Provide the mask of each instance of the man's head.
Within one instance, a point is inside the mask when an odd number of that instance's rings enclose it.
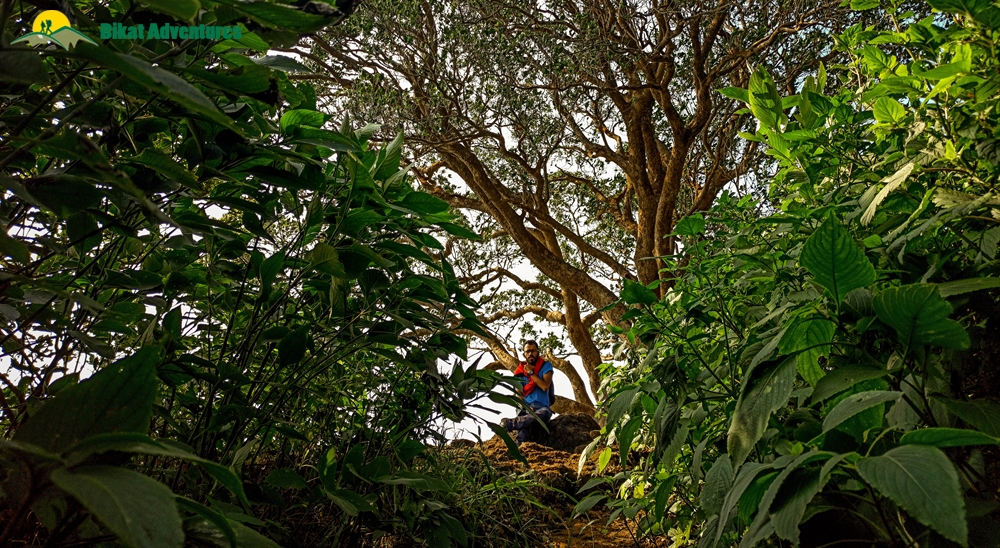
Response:
[[[529,340],[524,343],[523,348],[523,352],[527,362],[530,363],[534,363],[538,358],[540,356],[539,347],[535,340]]]

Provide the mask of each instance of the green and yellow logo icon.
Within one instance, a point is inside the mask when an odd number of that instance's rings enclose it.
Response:
[[[97,45],[93,40],[77,30],[72,28],[70,21],[62,12],[55,10],[47,10],[38,14],[32,23],[32,32],[13,40],[11,44],[26,42],[33,47],[42,44],[53,43],[67,50],[81,41],[85,41]]]

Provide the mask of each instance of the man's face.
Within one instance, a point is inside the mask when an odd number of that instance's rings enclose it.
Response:
[[[538,347],[534,345],[528,345],[524,347],[523,351],[527,362],[534,363],[540,355]]]

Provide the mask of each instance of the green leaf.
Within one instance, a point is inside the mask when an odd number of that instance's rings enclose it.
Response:
[[[448,222],[440,222],[435,224],[442,228],[449,234],[461,238],[468,239],[474,241],[478,241],[482,238],[477,233],[463,226]]]
[[[989,0],[930,0],[929,3],[933,8],[943,12],[976,15],[981,11],[988,8],[990,4]]]
[[[636,304],[652,305],[658,301],[658,298],[654,292],[644,285],[634,281],[626,279],[621,293],[621,297],[624,302],[629,305]]]
[[[858,11],[862,11],[875,8],[879,6],[879,0],[851,0],[850,5],[850,9]]]
[[[598,503],[607,498],[607,495],[595,493],[579,502],[575,507],[573,511],[573,517],[584,514],[593,508]]]
[[[770,130],[775,131],[780,129],[780,125],[784,120],[781,98],[772,77],[761,64],[751,76],[748,90],[750,110],[760,122],[761,127]]]
[[[814,451],[801,455],[789,464],[771,481],[757,506],[757,516],[741,541],[740,548],[750,548],[756,546],[758,542],[769,536],[775,527],[770,518],[771,506],[782,489],[786,480],[794,473],[798,472],[800,466],[818,460],[829,459],[834,455],[830,453]]]
[[[674,232],[679,235],[693,237],[698,235],[704,233],[706,225],[705,220],[702,215],[695,213],[697,214],[690,215],[679,221],[675,227]]]
[[[162,357],[162,348],[145,346],[132,356],[120,360],[96,373],[80,383],[62,390],[57,396],[48,401],[19,428],[13,437],[14,441],[31,443],[50,451],[61,452],[79,441],[94,435],[113,432],[130,432],[145,433],[149,427],[157,387],[156,367]]]
[[[994,277],[982,277],[980,278],[970,278],[957,280],[938,284],[937,287],[941,296],[945,298],[958,295],[988,289],[992,289],[1000,287],[1000,278]]]
[[[749,103],[749,92],[745,89],[737,87],[728,87],[718,90],[719,93],[729,98],[738,100],[744,103]]]
[[[782,490],[786,492],[791,491],[791,495],[776,510],[772,510],[770,517],[775,529],[775,533],[781,538],[792,541],[793,545],[799,545],[799,525],[813,497],[823,489],[833,469],[845,455],[835,455],[827,461],[819,471],[814,468],[796,470],[786,481]]]
[[[935,400],[943,404],[950,412],[981,432],[996,438],[1000,438],[1000,403],[989,400],[981,399],[966,401],[958,401],[935,396]]]
[[[192,21],[202,7],[198,0],[141,0],[143,4],[149,6],[152,10],[172,16],[187,21]]]
[[[237,537],[229,520],[223,515],[201,504],[181,496],[175,496],[175,501],[178,506],[204,519],[214,525],[225,537],[231,548],[237,548]]]
[[[733,484],[734,474],[731,461],[728,454],[722,454],[715,462],[705,477],[705,484],[700,497],[700,507],[707,517],[720,513],[727,493]]]
[[[282,488],[307,489],[309,484],[296,472],[290,468],[280,468],[274,470],[269,473],[265,480],[269,484],[275,487]]]
[[[184,540],[184,533],[173,495],[167,487],[144,475],[122,468],[107,466],[89,466],[70,471],[62,467],[53,471],[50,477],[55,485],[75,498],[126,545],[135,548],[182,547]]]
[[[887,289],[879,293],[872,302],[879,319],[896,330],[901,343],[907,346],[920,345],[938,346],[947,348],[968,349],[970,345],[969,335],[961,324],[948,318],[953,310],[950,304],[942,298],[936,286],[931,284],[911,284],[900,287]]]
[[[247,526],[241,523],[230,521],[237,538],[237,546],[240,548],[281,548],[281,546],[273,541]]]
[[[66,218],[85,209],[98,207],[101,203],[103,198],[103,193],[92,184],[78,177],[63,174],[52,177],[40,177],[31,188],[31,196],[39,203],[62,218]]]
[[[867,391],[849,396],[838,403],[824,419],[822,432],[825,433],[834,428],[855,415],[865,410],[888,401],[894,401],[900,398],[903,394],[902,392],[882,391]]]
[[[728,432],[728,451],[732,459],[734,468],[738,468],[764,433],[771,414],[786,404],[790,396],[795,377],[795,359],[786,359],[766,367],[762,364],[754,369],[743,390],[734,412],[731,425]]]
[[[255,64],[284,72],[310,72],[309,68],[293,58],[288,56],[280,55],[266,55],[266,56],[251,59]],[[264,52],[268,49],[265,43]],[[322,126],[313,126],[317,128]]]
[[[849,388],[860,382],[880,377],[888,374],[888,370],[884,370],[860,366],[845,366],[827,373],[816,385],[810,398],[813,403],[820,402]]]
[[[640,415],[631,418],[622,428],[617,437],[619,444],[619,451],[620,461],[623,467],[627,464],[627,456],[631,448],[632,443],[636,433],[642,425],[643,417]]]
[[[419,192],[409,192],[399,203],[399,205],[406,208],[421,214],[431,214],[444,212],[448,210],[450,206],[447,202],[430,194]]]
[[[779,351],[785,354],[796,354],[797,368],[800,374],[810,385],[815,386],[825,373],[819,363],[820,357],[829,355],[835,328],[834,322],[824,319],[809,319],[798,322],[785,332],[779,343]]]
[[[103,46],[96,46],[81,41],[73,50],[73,55],[93,62],[101,66],[115,70],[137,83],[176,102],[180,105],[195,113],[201,114],[218,123],[235,131],[239,130],[229,117],[225,116],[203,93],[182,78],[175,74],[129,55],[114,52]]]
[[[868,205],[861,219],[862,225],[868,225],[875,215],[878,206],[883,202],[885,198],[907,180],[915,166],[915,162],[909,162],[893,174],[882,179],[883,186]]]
[[[245,95],[266,92],[272,85],[273,74],[267,67],[252,65],[242,66],[232,70],[218,72],[188,68],[186,72],[207,83],[211,86],[237,95]]]
[[[315,128],[321,128],[328,120],[329,116],[319,112],[311,110],[287,110],[281,117],[279,121],[279,127],[282,134],[291,135],[294,129],[303,126]]]
[[[611,447],[606,447],[599,456],[598,463],[597,472],[601,474],[609,464],[613,454]]]
[[[622,390],[609,399],[607,422],[605,423],[610,427],[617,425],[624,415],[632,409],[634,403],[638,400],[641,395],[641,389],[633,387]]]
[[[270,295],[275,280],[278,274],[284,270],[285,260],[285,251],[281,250],[276,253],[262,262],[260,268],[261,290],[262,298],[266,300]]]
[[[925,428],[906,433],[900,440],[900,445],[915,444],[939,447],[956,447],[978,445],[1000,445],[1000,440],[976,430],[949,428]]]
[[[308,325],[303,325],[294,330],[283,338],[278,344],[279,364],[283,366],[293,365],[299,362],[304,358],[311,327]]]
[[[67,466],[75,466],[83,462],[92,455],[97,455],[111,451],[169,457],[180,459],[199,464],[214,478],[233,493],[244,504],[249,506],[240,480],[229,468],[207,459],[202,458],[186,450],[170,445],[171,441],[158,442],[141,433],[131,432],[113,432],[90,436],[65,450],[64,457]]]
[[[247,15],[256,22],[268,27],[289,30],[301,34],[312,33],[321,29],[334,21],[333,17],[327,17],[311,14],[295,8],[263,1],[251,2],[243,2],[232,0],[223,0],[218,3],[230,6],[237,11]]]
[[[2,50],[0,54],[0,82],[29,85],[34,84],[49,84],[49,71],[45,64],[37,53],[28,51],[18,51]]]
[[[201,186],[193,174],[183,167],[178,161],[163,153],[151,147],[143,150],[140,155],[125,159],[129,162],[145,166],[150,168],[167,178],[188,188],[195,190],[200,190]]]
[[[906,116],[906,110],[899,102],[892,98],[888,97],[879,97],[875,102],[873,113],[876,120],[882,123],[891,124],[895,124],[903,120]]]
[[[880,456],[862,458],[855,464],[861,477],[883,495],[892,500],[920,522],[930,527],[949,539],[966,547],[968,536],[964,505],[957,473],[945,454],[936,448],[923,445],[904,445],[891,450]]]
[[[343,265],[340,261],[336,249],[329,245],[324,243],[318,243],[307,255],[307,259],[309,260],[312,267],[326,274],[339,278],[345,278],[346,274]]]
[[[834,217],[830,216],[805,242],[800,258],[800,263],[815,277],[817,282],[831,293],[836,303],[840,303],[849,292],[855,289],[868,286],[876,281],[876,273],[874,268],[865,256],[863,251]]]

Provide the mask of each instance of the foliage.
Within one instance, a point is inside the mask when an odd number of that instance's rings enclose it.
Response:
[[[378,146],[370,141],[378,126],[329,128],[329,116],[316,109],[316,89],[293,78],[302,65],[289,58],[259,55],[343,19],[333,6],[188,1],[177,4],[66,4],[79,29],[95,37],[98,22],[161,23],[157,11],[189,18],[195,24],[241,25],[242,38],[214,43],[197,40],[115,40],[99,46],[81,43],[71,50],[0,48],[4,132],[0,248],[0,406],[4,436],[0,444],[0,542],[95,543],[116,539],[127,546],[201,546],[352,545],[387,534],[430,546],[490,544],[494,526],[522,510],[486,514],[458,464],[427,449],[439,439],[434,421],[464,418],[466,402],[488,392],[498,383],[496,373],[458,365],[441,374],[439,361],[466,355],[466,342],[450,332],[452,315],[468,318],[461,327],[477,331],[473,301],[460,289],[441,240],[450,232],[464,234],[442,200],[413,189],[400,167],[402,138]],[[28,28],[39,7],[3,2],[18,35]],[[524,497],[521,486],[495,481],[495,495]],[[304,525],[290,519],[318,515]]]
[[[558,336],[557,355],[575,353],[584,367],[578,372],[569,360],[551,359],[555,367],[567,375],[575,400],[586,410],[602,399],[599,367],[611,345],[607,326],[616,324],[624,309],[614,304],[621,283],[664,281],[674,276],[659,257],[676,251],[675,223],[688,213],[706,210],[726,184],[747,185],[773,167],[761,157],[759,143],[737,140],[737,132],[753,124],[738,102],[712,92],[717,87],[747,85],[747,61],[766,64],[790,86],[828,52],[826,36],[847,26],[838,1],[672,2],[474,0],[469,2],[369,0],[343,26],[323,32],[323,38],[298,49],[316,70],[316,77],[351,83],[322,99],[337,112],[364,112],[407,135],[407,159],[421,188],[450,202],[484,238],[471,242],[458,235],[450,248],[462,286],[483,299],[482,319],[492,335],[478,336],[500,364],[512,371],[518,364],[517,333],[527,339],[553,329]]]
[[[997,244],[1000,239],[1000,203],[997,199],[1000,123],[999,8],[988,3],[931,2],[941,12],[921,19],[893,4],[886,9],[894,24],[887,28],[853,26],[834,40],[851,62],[830,68],[842,85],[835,87],[823,68],[803,81],[797,94],[782,98],[766,70],[758,69],[741,97],[760,124],[743,138],[767,144],[780,169],[769,187],[773,205],[725,194],[703,220],[683,225],[687,258],[682,274],[663,298],[651,304],[645,293],[627,285],[621,296],[633,324],[621,334],[643,348],[628,368],[611,368],[608,380],[608,440],[622,444],[622,462],[634,450],[638,464],[619,475],[617,496],[609,504],[625,516],[637,516],[646,532],[670,535],[677,546],[824,545],[852,539],[867,546],[998,546],[996,399],[998,280]]]

